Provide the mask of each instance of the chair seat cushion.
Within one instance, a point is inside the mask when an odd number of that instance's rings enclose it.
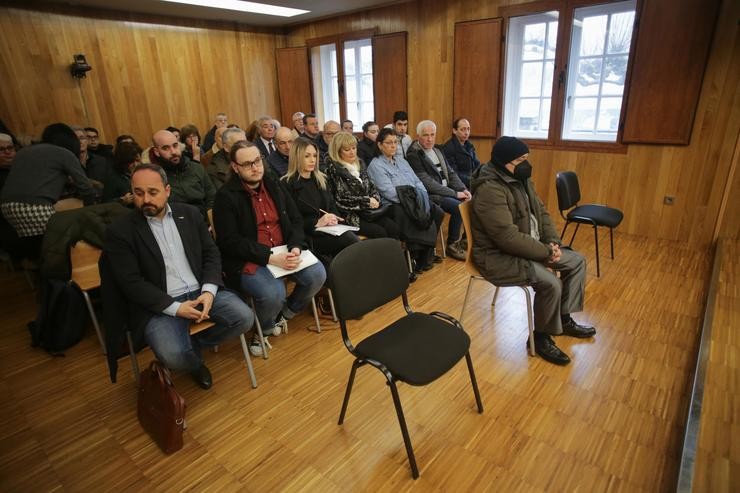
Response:
[[[567,220],[573,222],[586,223],[590,223],[589,219],[594,220],[597,225],[613,228],[619,225],[623,218],[622,210],[600,205],[591,204],[578,206],[567,213]]]
[[[424,385],[433,381],[448,371],[467,353],[470,345],[470,338],[465,332],[433,316],[422,313],[413,313],[404,317],[360,342],[356,348],[357,355],[363,358],[371,359],[384,364],[396,379],[414,385]]]

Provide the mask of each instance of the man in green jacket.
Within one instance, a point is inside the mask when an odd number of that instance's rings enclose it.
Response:
[[[571,359],[556,346],[551,335],[566,335],[581,338],[589,338],[595,335],[595,328],[576,323],[569,314],[583,310],[586,269],[585,257],[571,249],[560,249],[560,238],[552,224],[551,218],[537,194],[530,178],[532,168],[527,159],[529,150],[526,144],[517,138],[504,136],[497,140],[492,152],[491,161],[480,167],[470,183],[473,193],[471,220],[474,240],[472,252],[473,261],[485,278],[493,284],[519,283],[531,286],[535,292],[533,307],[535,321],[534,340],[535,351],[544,359],[555,364],[566,365]],[[560,279],[554,274],[560,272]]]
[[[216,190],[211,180],[200,163],[191,161],[182,154],[178,141],[174,134],[167,130],[159,130],[152,137],[154,159],[156,163],[162,166],[166,172],[171,189],[170,202],[180,202],[189,204],[197,207],[205,219],[207,215],[207,211],[213,207]]]

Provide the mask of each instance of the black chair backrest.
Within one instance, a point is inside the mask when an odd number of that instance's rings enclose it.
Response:
[[[345,248],[333,258],[329,271],[329,286],[331,287],[337,316],[342,320],[358,319],[373,310],[402,295],[409,286],[408,269],[400,241],[388,238],[363,240]]]
[[[569,209],[578,204],[581,198],[578,180],[576,173],[572,171],[564,171],[558,173],[556,176],[556,186],[559,210],[564,211]]]

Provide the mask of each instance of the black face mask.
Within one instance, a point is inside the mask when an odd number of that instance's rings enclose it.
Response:
[[[513,173],[514,177],[518,180],[523,181],[531,177],[532,167],[528,160],[525,160],[518,164],[515,168]]]

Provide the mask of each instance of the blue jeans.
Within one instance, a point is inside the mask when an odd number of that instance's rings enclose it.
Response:
[[[449,197],[443,197],[438,205],[447,213],[451,216],[449,221],[447,243],[452,243],[460,239],[460,231],[462,223],[462,218],[458,208],[461,202],[462,201]]]
[[[324,283],[326,278],[326,271],[320,262],[288,276],[297,284],[292,293],[286,298],[285,280],[275,278],[265,266],[258,266],[254,274],[241,274],[241,285],[243,293],[253,298],[258,319],[263,329],[266,330],[274,326],[275,319],[281,311],[285,319],[290,319],[305,308],[309,304],[312,297],[317,293]]]
[[[254,323],[254,315],[250,307],[239,298],[235,293],[221,289],[216,294],[209,316],[216,326],[190,337],[189,332],[190,320],[161,314],[153,316],[146,325],[145,336],[147,343],[152,349],[158,359],[168,368],[174,370],[193,371],[199,368],[202,363],[200,345],[214,346],[249,330]],[[197,298],[200,294],[199,290],[174,298],[179,302]]]

